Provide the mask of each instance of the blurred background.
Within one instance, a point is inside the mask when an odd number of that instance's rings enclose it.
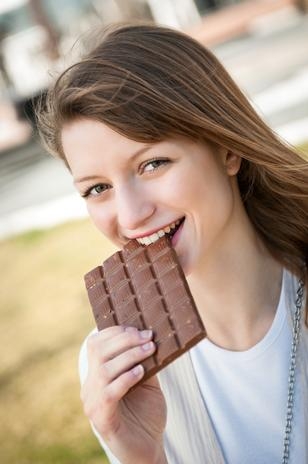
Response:
[[[77,366],[79,345],[94,325],[83,282],[83,275],[115,250],[96,230],[87,219],[84,203],[74,191],[70,176],[61,162],[46,155],[37,139],[32,108],[38,96],[45,92],[51,79],[78,57],[79,37],[95,27],[120,20],[139,19],[152,20],[187,32],[214,51],[249,98],[257,110],[277,133],[306,157],[308,150],[308,0],[38,0],[0,0],[0,265],[2,270],[0,296],[0,332],[2,343],[2,361],[0,369],[0,462],[4,464],[86,463],[93,464],[104,462],[103,454],[84,417],[79,397]]]

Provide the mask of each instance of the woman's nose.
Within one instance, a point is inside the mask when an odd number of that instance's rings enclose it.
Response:
[[[116,200],[117,219],[119,225],[123,231],[135,231],[145,225],[155,211],[155,206],[153,202],[145,192],[138,191],[135,189],[125,189],[118,193]]]

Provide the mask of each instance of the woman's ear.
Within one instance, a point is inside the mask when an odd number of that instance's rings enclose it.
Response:
[[[240,168],[242,158],[238,155],[237,155],[230,151],[226,151],[228,152],[225,155],[225,167],[226,171],[229,176],[233,176],[237,174]]]

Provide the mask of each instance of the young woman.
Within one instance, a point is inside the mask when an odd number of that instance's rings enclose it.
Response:
[[[140,332],[132,327],[115,326],[89,336],[81,349],[80,370],[84,410],[112,463],[133,464],[189,464],[220,463],[239,464],[308,463],[308,334],[307,323],[308,201],[308,163],[281,141],[259,117],[223,67],[209,50],[182,33],[152,24],[114,26],[101,36],[99,42],[82,60],[65,71],[50,90],[45,103],[38,113],[41,136],[49,151],[62,158],[71,172],[77,189],[85,199],[91,218],[102,233],[120,247],[133,238],[145,245],[154,241],[172,225],[176,227],[172,242],[181,262],[208,336],[191,350],[133,391],[128,390],[144,376],[141,361],[155,352],[151,331]]]

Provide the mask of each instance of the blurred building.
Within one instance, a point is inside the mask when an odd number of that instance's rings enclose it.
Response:
[[[238,0],[64,0],[0,0],[0,151],[2,138],[9,132],[7,123],[5,133],[1,127],[1,119],[6,113],[12,125],[25,117],[33,124],[32,101],[47,88],[53,71],[58,70],[69,64],[67,56],[68,51],[72,49],[77,37],[99,24],[107,24],[114,21],[129,19],[150,19],[162,24],[181,29],[189,30],[199,23],[203,29],[202,18],[213,16],[220,13],[224,8],[249,3],[253,4],[262,3],[275,3],[275,0],[267,2],[263,0],[248,1]],[[281,1],[297,3],[304,10],[308,0],[281,0]],[[6,112],[10,104],[15,109],[15,113],[11,110]],[[212,29],[217,30],[215,23]],[[209,31],[209,22],[206,27]]]
[[[152,19],[160,23],[180,28],[189,27],[199,20],[201,15],[239,1],[231,0],[94,0],[1,0],[0,5],[0,95],[6,95],[13,101],[17,108],[22,107],[29,98],[34,96],[48,85],[50,76],[46,70],[54,68],[60,58],[70,47],[81,33],[97,23],[108,23],[114,21],[132,18],[139,18]]]

